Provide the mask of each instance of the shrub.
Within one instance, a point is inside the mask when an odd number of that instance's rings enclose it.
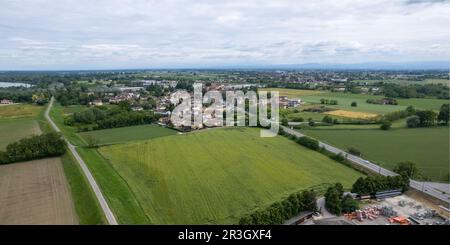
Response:
[[[409,117],[406,122],[408,128],[414,128],[419,127],[420,123],[420,120],[418,116],[414,115],[414,116]]]
[[[390,129],[392,125],[391,121],[387,120],[382,120],[380,128],[382,130],[388,130]]]
[[[349,147],[347,151],[349,152],[347,153],[349,153],[356,156],[360,156],[362,155],[360,150],[357,149],[353,147]]]
[[[319,150],[319,142],[316,140],[306,136],[304,136],[296,139],[296,141],[297,143],[302,145],[310,149],[315,150]]]

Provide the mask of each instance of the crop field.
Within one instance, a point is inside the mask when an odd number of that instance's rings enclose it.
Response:
[[[323,91],[313,90],[304,90],[294,89],[274,88],[263,88],[265,89],[260,89],[257,91],[277,91],[279,92],[279,96],[286,96],[289,98],[298,98],[302,96],[307,96],[319,94],[324,93]]]
[[[42,109],[42,107],[28,104],[16,104],[14,105],[4,105],[0,106],[0,119],[10,119],[14,118],[31,117],[36,117]]]
[[[176,134],[176,131],[163,127],[156,125],[138,125],[140,126],[135,126],[118,128],[101,130],[92,131],[80,133],[81,136],[86,139],[90,136],[96,139],[100,145],[107,144],[121,143],[129,141],[150,139],[158,137],[166,136]]]
[[[4,118],[12,119],[10,118],[30,117],[35,117],[38,115],[42,108],[41,106],[38,106],[26,104],[18,104],[16,105],[4,105],[0,106],[0,119],[6,119]]]
[[[441,181],[445,182],[449,181],[449,127],[409,129],[404,128],[398,128],[387,131],[376,129],[364,128],[351,125],[355,129],[330,127],[326,128],[306,130],[300,130],[305,134],[345,150],[349,147],[354,147],[361,151],[364,157],[381,165],[390,169],[393,169],[396,163],[403,161],[411,161],[416,162],[418,167],[424,176],[429,178],[434,181]],[[343,126],[350,127],[349,125],[341,125]]]
[[[355,119],[370,119],[375,118],[379,115],[378,114],[363,112],[359,112],[343,110],[335,110],[333,111],[325,112],[324,114],[330,115],[343,117]]]
[[[0,224],[77,224],[78,220],[75,211],[61,162],[59,158],[50,158],[41,160],[4,165],[0,166]]]
[[[361,174],[317,152],[305,148],[283,137],[267,138],[259,138],[259,128],[221,128],[186,134],[162,137],[144,141],[101,147],[99,151],[127,183],[149,220],[153,224],[228,224],[237,223],[240,217],[258,207],[266,206],[294,192],[314,186],[338,181],[348,188]]]

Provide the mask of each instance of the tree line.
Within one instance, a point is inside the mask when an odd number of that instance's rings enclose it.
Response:
[[[316,193],[312,190],[305,190],[305,191],[294,193],[289,196],[283,200],[278,202],[274,203],[268,207],[257,210],[243,217],[239,221],[239,225],[278,225],[282,224],[287,220],[298,214],[303,211],[317,211],[316,197]]]
[[[362,195],[373,194],[377,192],[389,190],[400,189],[404,192],[404,191],[408,190],[409,186],[409,177],[401,175],[393,176],[384,176],[378,175],[376,176],[361,177],[352,185],[352,192]]]
[[[0,151],[0,164],[6,164],[10,163],[40,159],[48,157],[54,157],[63,155],[66,151],[66,145],[60,134],[53,132],[37,136],[33,136],[29,138],[22,139],[17,142],[12,143],[7,146],[6,151]]]

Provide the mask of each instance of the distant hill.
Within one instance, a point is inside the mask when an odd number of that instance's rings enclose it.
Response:
[[[449,61],[426,61],[424,62],[378,62],[356,63],[348,64],[326,63],[316,63],[294,64],[282,64],[260,65],[237,65],[235,66],[231,65],[229,66],[215,67],[219,69],[234,69],[232,68],[241,69],[297,69],[302,70],[307,69],[316,70],[449,70],[450,65]]]

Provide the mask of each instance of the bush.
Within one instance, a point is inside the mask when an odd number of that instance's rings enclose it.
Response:
[[[346,160],[345,156],[341,153],[337,154],[332,154],[330,158],[334,160],[342,163],[343,162]]]
[[[357,102],[355,101],[351,103],[351,107],[357,107]]]
[[[54,157],[63,155],[66,151],[65,142],[61,137],[61,135],[53,132],[19,140],[19,141],[8,145],[5,152],[0,151],[0,164],[5,164],[17,162],[26,161],[44,158],[49,157]]]
[[[357,149],[353,147],[349,147],[347,151],[349,153],[356,156],[360,156],[362,155],[360,150]]]
[[[331,118],[331,117],[327,115],[323,117],[322,122],[330,124],[333,124],[333,118]]]
[[[297,143],[302,145],[310,149],[315,150],[319,150],[319,142],[316,140],[306,136],[304,136],[296,139],[296,141]]]
[[[388,130],[390,129],[392,125],[391,121],[386,120],[382,120],[380,128],[382,130]]]
[[[414,115],[414,116],[409,117],[406,122],[408,128],[414,128],[419,127],[420,123],[420,120],[418,116]]]

